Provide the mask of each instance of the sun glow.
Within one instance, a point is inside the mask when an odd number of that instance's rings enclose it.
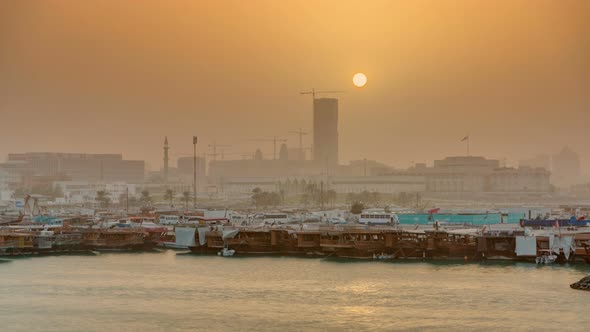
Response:
[[[367,78],[365,74],[361,73],[356,73],[353,77],[353,84],[357,87],[363,87],[367,82]]]

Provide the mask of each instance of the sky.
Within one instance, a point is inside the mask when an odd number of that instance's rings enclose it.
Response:
[[[378,160],[399,167],[466,153],[466,145],[458,141],[469,133],[471,154],[507,160],[508,164],[542,153],[556,153],[566,145],[580,153],[584,168],[590,166],[590,152],[587,147],[590,112],[590,1],[505,0],[377,1],[275,1],[271,0],[229,1],[44,1],[8,0],[0,2],[0,159],[12,152],[38,151],[105,153],[123,153],[126,159],[145,159],[152,170],[161,168],[163,136],[169,136],[172,159],[192,153],[192,135],[199,136],[199,154],[210,153],[209,143],[225,144],[225,159],[239,158],[259,147],[270,157],[273,142],[255,141],[277,136],[288,140],[288,145],[298,147],[298,137],[288,131],[312,131],[312,97],[298,93],[309,89],[346,91],[332,97],[339,97],[340,162],[365,158]],[[367,86],[357,89],[351,82],[355,72],[364,72],[368,78]],[[304,136],[304,145],[311,145],[311,136]]]

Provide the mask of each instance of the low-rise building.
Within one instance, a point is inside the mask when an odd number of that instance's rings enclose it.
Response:
[[[550,172],[543,168],[519,167],[521,168],[501,168],[494,170],[490,178],[490,191],[497,192],[548,192],[551,190],[550,179]]]
[[[66,176],[72,180],[113,182],[123,181],[131,183],[138,183],[144,181],[145,169],[145,162],[138,160],[123,160],[122,154],[89,154],[67,153],[32,153],[8,154],[8,162],[16,162],[25,163],[32,176]]]
[[[59,188],[63,194],[65,204],[77,204],[90,202],[94,201],[99,191],[105,191],[113,204],[120,203],[120,198],[129,194],[129,196],[137,196],[137,185],[133,184],[128,184],[120,182],[106,183],[94,183],[86,181],[54,181],[54,186]]]
[[[332,177],[328,184],[330,189],[334,190],[338,193],[356,193],[365,191],[392,194],[397,194],[403,192],[409,193],[424,192],[426,189],[425,175],[409,174],[405,172],[400,172],[397,174],[393,174],[378,176],[362,176]]]
[[[422,175],[417,175],[400,172],[399,174],[393,174],[382,176],[334,176],[326,177],[322,176],[294,177],[255,177],[225,178],[219,183],[218,187],[219,193],[232,194],[250,194],[256,187],[264,191],[275,192],[281,191],[287,194],[303,194],[310,183],[317,186],[323,185],[323,190],[333,190],[339,193],[354,193],[366,191],[384,193],[417,192],[425,192],[425,177]]]
[[[436,160],[433,167],[427,167],[423,166],[411,168],[411,172],[424,175],[426,180],[426,191],[431,192],[547,192],[551,190],[550,179],[550,173],[547,169],[526,167],[514,168],[500,167],[499,160],[491,160],[481,157],[463,156],[465,157],[448,157],[442,160]]]

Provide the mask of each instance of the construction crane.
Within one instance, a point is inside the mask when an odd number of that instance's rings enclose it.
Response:
[[[277,142],[282,143],[286,143],[287,141],[287,139],[276,138],[278,137],[276,136],[275,136],[271,139],[261,139],[251,140],[254,141],[258,141],[273,142],[273,159],[276,160],[276,154]]]
[[[221,155],[223,160],[223,149],[220,154],[217,153],[217,148],[220,147],[231,147],[231,145],[227,145],[217,144],[215,141],[213,144],[209,144],[208,146],[210,149],[211,147],[213,152],[210,154],[208,155],[213,156],[213,161],[216,161],[218,155]]]
[[[304,133],[300,127],[298,131],[289,131],[289,133],[297,134],[299,137],[299,149],[302,150],[303,150],[303,146],[302,139],[303,136],[309,134],[305,132]]]
[[[300,92],[300,94],[305,95],[312,95],[312,98],[315,99],[316,94],[329,94],[338,93],[342,93],[346,92],[342,90],[326,91],[317,91],[313,88],[310,89],[312,90],[304,91]]]
[[[240,156],[242,157],[242,160],[254,159],[255,152],[236,152],[232,153],[225,154],[227,157],[227,155]],[[268,154],[263,154],[265,153],[261,154],[264,156],[268,156]]]
[[[223,160],[224,160],[224,157],[228,155],[234,155],[231,153],[226,153],[225,154],[224,149],[219,149],[219,152],[209,153],[206,155],[213,157],[213,161],[215,161],[217,160],[217,156],[220,156],[220,159]]]
[[[250,154],[249,154],[241,152],[235,152],[225,153],[223,148],[219,150],[221,152],[217,153],[211,153],[207,154],[207,156],[211,156],[214,158],[214,162],[216,160],[216,156],[220,156],[222,161],[224,158],[226,156],[235,156],[239,155],[243,157],[246,155],[252,155]]]

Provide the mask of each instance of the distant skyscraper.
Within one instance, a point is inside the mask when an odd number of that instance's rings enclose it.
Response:
[[[279,160],[285,160],[285,161],[289,159],[288,156],[288,149],[286,144],[282,144],[280,148],[279,156]]]
[[[263,155],[260,149],[257,149],[254,155],[254,160],[263,160]]]
[[[339,159],[338,153],[339,149],[338,138],[338,99],[334,98],[318,98],[314,100],[313,110],[314,114],[313,119],[313,152],[314,160],[327,166],[334,166],[338,165]]]

